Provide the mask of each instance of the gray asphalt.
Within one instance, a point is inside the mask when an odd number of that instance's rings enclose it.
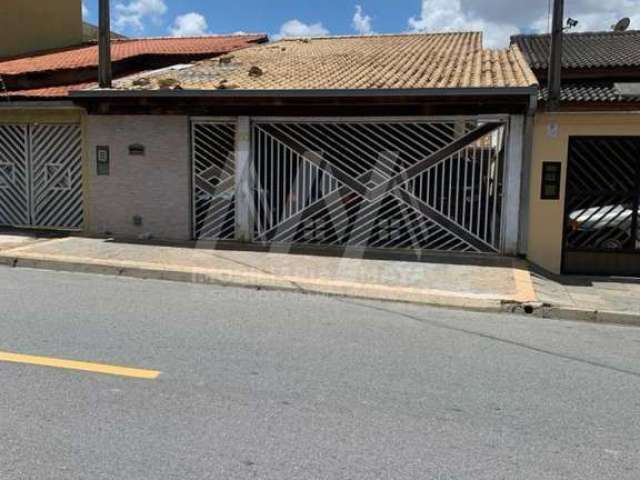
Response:
[[[28,479],[395,479],[638,479],[640,475],[640,329],[430,309],[405,305],[349,301],[325,297],[85,275],[0,268],[0,350],[161,370],[158,381],[139,380],[0,362],[0,479]]]

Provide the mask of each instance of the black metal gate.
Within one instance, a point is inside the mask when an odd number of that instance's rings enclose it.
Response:
[[[640,236],[639,213],[640,191],[640,137],[574,137],[570,139],[567,179],[563,273],[579,274],[624,275],[640,275]]]

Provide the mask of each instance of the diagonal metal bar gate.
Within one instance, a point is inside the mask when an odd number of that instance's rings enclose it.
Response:
[[[252,124],[252,172],[255,203],[253,212],[254,240],[261,243],[305,244],[469,252],[499,252],[501,243],[501,215],[505,154],[506,122],[471,119],[450,120],[274,121],[259,120]],[[194,231],[196,238],[233,239],[234,197],[233,123],[194,123]]]
[[[83,219],[82,176],[82,139],[80,126],[73,124],[38,124],[36,125],[0,125],[0,225],[7,226],[77,229],[81,227]]]
[[[194,122],[192,126],[193,186],[193,220],[194,238],[199,239],[228,240],[234,239],[235,231],[235,139],[236,127],[234,122]]]
[[[640,270],[640,137],[571,137],[569,144],[568,166],[566,188],[563,270],[567,273],[612,275],[617,274],[637,274]]]

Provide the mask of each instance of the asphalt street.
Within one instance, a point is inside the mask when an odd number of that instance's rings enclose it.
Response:
[[[432,309],[416,306],[344,300],[317,296],[99,276],[0,268],[0,352],[161,371],[158,377],[138,378],[55,367],[57,359],[48,366],[0,361],[0,480],[92,479],[314,479],[348,480],[365,479],[510,479],[640,479],[640,329]]]

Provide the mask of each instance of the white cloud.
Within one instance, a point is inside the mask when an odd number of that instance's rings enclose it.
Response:
[[[520,31],[547,32],[549,23],[548,1],[539,0],[535,2],[522,0],[423,0],[420,14],[409,19],[409,28],[413,31],[442,31],[483,30],[485,45],[489,47],[503,47],[509,44],[509,36]],[[621,18],[627,16],[632,18],[632,28],[640,28],[640,0],[566,0],[565,15],[580,21],[576,31],[597,30],[608,30]]]
[[[129,0],[128,4],[122,2],[115,4],[115,27],[121,30],[131,30],[139,32],[144,31],[145,27],[145,21],[150,20],[157,24],[160,23],[161,17],[166,13],[168,9],[164,0]]]
[[[372,24],[372,18],[368,15],[364,14],[363,9],[361,5],[356,5],[355,13],[353,17],[352,24],[353,29],[360,35],[369,35],[373,33]]]
[[[86,2],[82,2],[82,17],[83,19],[87,19],[90,13],[90,12],[85,3]]]
[[[177,17],[175,18],[173,26],[169,29],[172,36],[180,37],[197,36],[207,35],[208,30],[208,26],[205,16],[195,12],[191,12]]]
[[[294,19],[284,23],[281,27],[279,33],[273,36],[277,41],[277,39],[293,37],[317,37],[329,35],[329,30],[324,27],[322,23],[308,24],[302,22],[296,19]]]
[[[491,48],[504,47],[509,44],[510,35],[516,34],[520,32],[519,28],[514,24],[493,22],[482,18],[471,15],[463,10],[461,0],[422,0],[422,10],[420,16],[409,18],[409,29],[414,32],[440,32],[463,31],[484,31],[484,46]]]

